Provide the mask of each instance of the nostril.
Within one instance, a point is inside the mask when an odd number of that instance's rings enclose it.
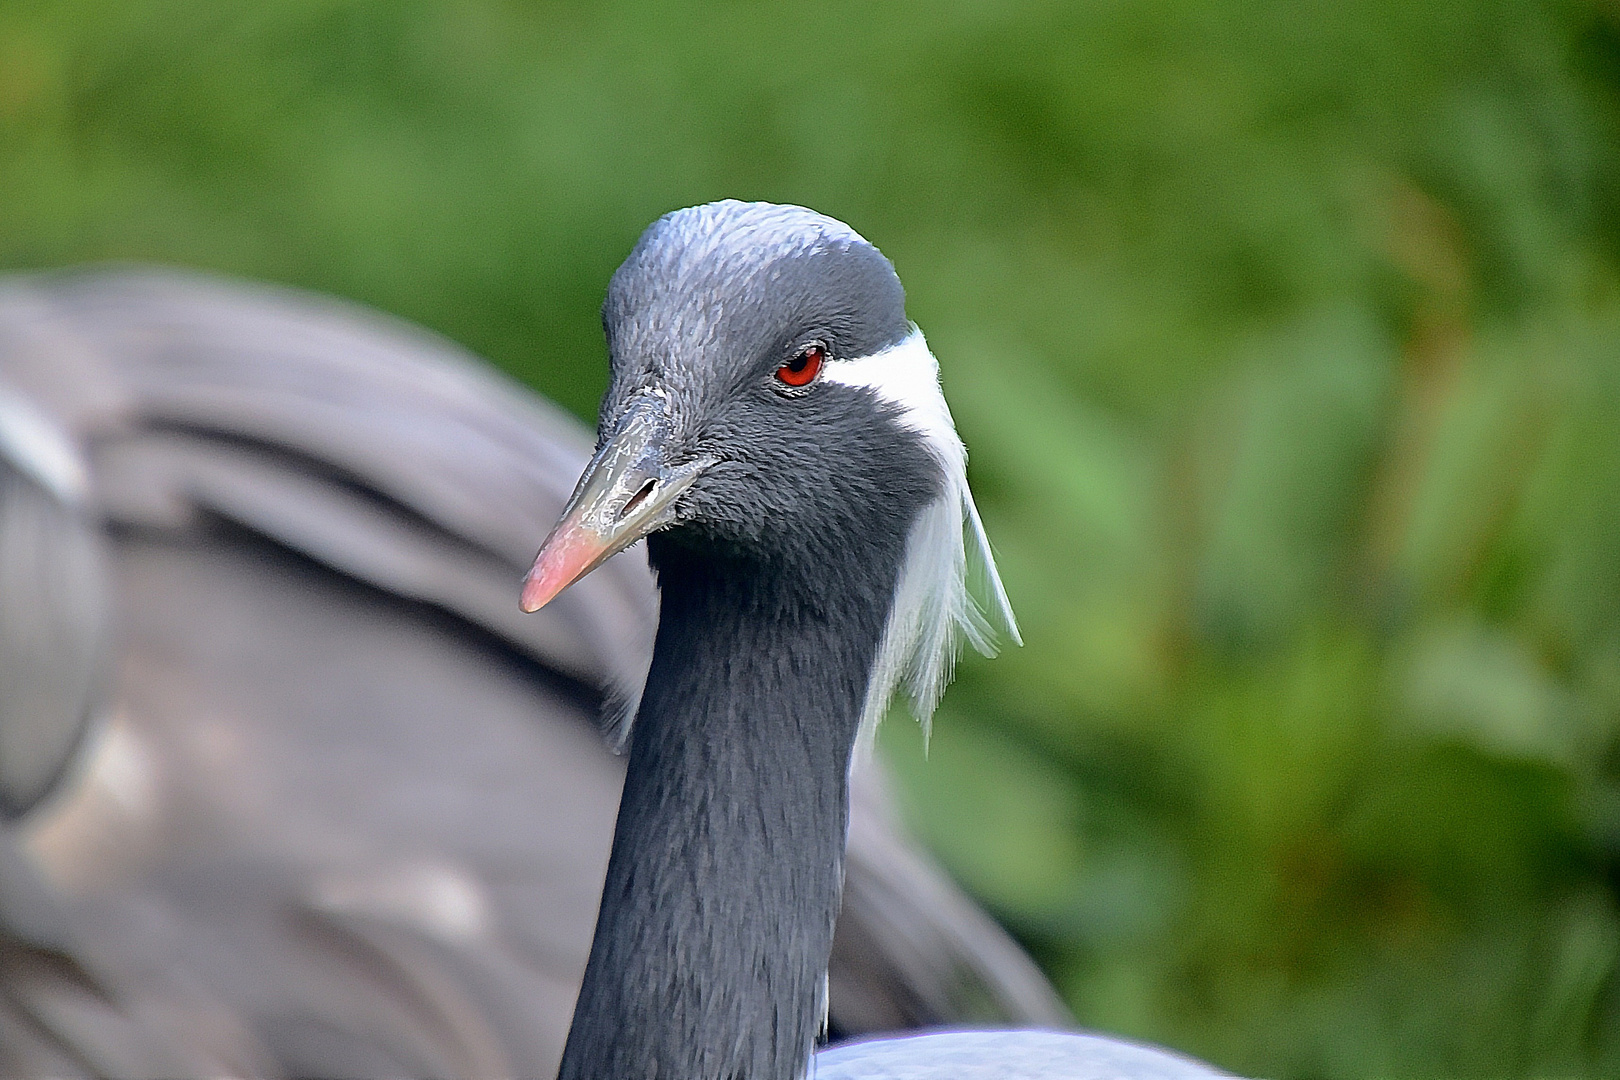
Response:
[[[626,518],[642,503],[652,494],[658,482],[654,479],[648,479],[626,503],[618,515],[619,520]]]

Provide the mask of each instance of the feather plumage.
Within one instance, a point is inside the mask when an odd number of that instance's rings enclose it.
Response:
[[[995,656],[999,635],[1021,644],[1016,622],[966,477],[966,451],[941,390],[938,364],[920,330],[913,326],[912,333],[898,344],[866,358],[833,360],[825,376],[829,381],[867,388],[897,411],[899,422],[920,434],[941,467],[942,490],[913,525],[885,634],[870,682],[862,720],[862,740],[868,742],[895,693],[903,688],[912,711],[926,731],[964,641],[985,656]]]

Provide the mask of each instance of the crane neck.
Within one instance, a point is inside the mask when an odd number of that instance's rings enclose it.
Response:
[[[802,1076],[825,1015],[825,975],[840,897],[848,811],[848,772],[863,702],[898,575],[904,540],[868,539],[869,551],[847,552],[800,575],[760,562],[715,555],[662,533],[651,538],[649,551],[660,578],[661,617],[649,676],[630,744],[627,774],[595,937],[563,1059],[560,1080],[667,1078],[671,1080],[796,1080]]]

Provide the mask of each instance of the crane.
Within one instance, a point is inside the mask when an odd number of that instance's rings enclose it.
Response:
[[[526,578],[519,603],[538,612],[629,544],[644,537],[661,594],[658,633],[630,739],[627,774],[591,952],[563,1058],[559,1080],[642,1077],[730,1080],[912,1080],[1121,1078],[1183,1080],[1219,1075],[1194,1060],[1098,1036],[1045,1031],[952,1033],[860,1043],[812,1057],[828,1003],[824,982],[840,903],[852,754],[899,687],[925,720],[940,695],[960,638],[989,653],[995,632],[1017,641],[1017,628],[967,483],[965,452],[940,389],[937,361],[904,310],[904,290],[889,260],[847,225],[801,207],[725,201],[669,213],[651,225],[611,280],[603,312],[612,376],[601,410],[597,448]],[[975,574],[986,583],[979,598],[968,591]]]

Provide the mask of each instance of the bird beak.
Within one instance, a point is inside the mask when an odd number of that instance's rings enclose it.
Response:
[[[669,426],[662,402],[649,400],[632,407],[586,467],[560,519],[545,540],[523,584],[519,605],[524,612],[535,612],[570,585],[637,540],[670,523],[672,503],[698,478],[707,462],[670,467],[665,460],[669,438]]]

